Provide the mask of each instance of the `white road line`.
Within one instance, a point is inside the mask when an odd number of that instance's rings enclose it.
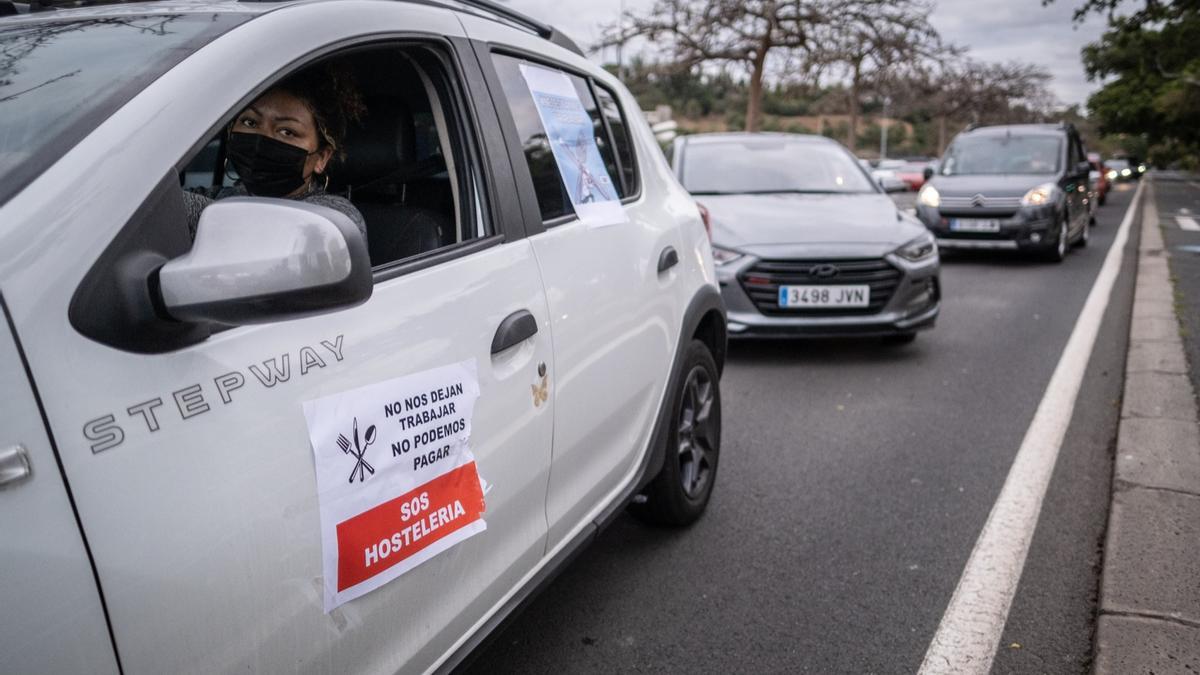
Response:
[[[1138,186],[1024,438],[998,498],[982,530],[920,668],[921,675],[964,674],[988,674],[1020,578],[1044,498],[1110,296],[1120,268],[1124,248],[1141,198],[1143,183]]]
[[[1180,228],[1189,231],[1200,231],[1200,226],[1195,219],[1189,216],[1176,216],[1175,218]]]

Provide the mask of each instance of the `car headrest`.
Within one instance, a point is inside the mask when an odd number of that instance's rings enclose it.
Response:
[[[366,116],[361,125],[350,129],[346,136],[344,164],[333,173],[338,185],[353,188],[381,179],[416,161],[415,128],[411,112],[404,102],[393,99],[369,101]]]

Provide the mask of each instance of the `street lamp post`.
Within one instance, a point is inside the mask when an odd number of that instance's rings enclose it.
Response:
[[[883,115],[880,124],[881,129],[880,136],[880,159],[887,159],[888,129],[888,107],[889,101],[886,95],[883,99]]]

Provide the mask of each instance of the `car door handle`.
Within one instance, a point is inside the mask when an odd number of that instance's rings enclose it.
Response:
[[[660,254],[657,269],[659,275],[679,263],[679,258],[675,249],[671,246],[667,246]]]
[[[533,315],[527,310],[522,309],[512,313],[501,322],[494,336],[491,346],[491,354],[496,354],[517,344],[535,335],[538,331],[537,321]]]
[[[0,449],[0,487],[16,484],[29,477],[32,473],[29,458],[25,448],[19,445],[14,445]]]

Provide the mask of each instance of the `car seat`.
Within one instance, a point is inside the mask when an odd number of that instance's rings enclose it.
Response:
[[[445,169],[440,157],[419,162],[417,155],[413,117],[408,105],[397,99],[378,99],[368,103],[368,114],[362,125],[347,134],[345,163],[337,172],[337,190],[346,194],[363,215],[366,222],[369,254],[373,265],[378,266],[436,249],[450,242],[454,234],[454,222],[446,212],[411,204],[409,183]]]

